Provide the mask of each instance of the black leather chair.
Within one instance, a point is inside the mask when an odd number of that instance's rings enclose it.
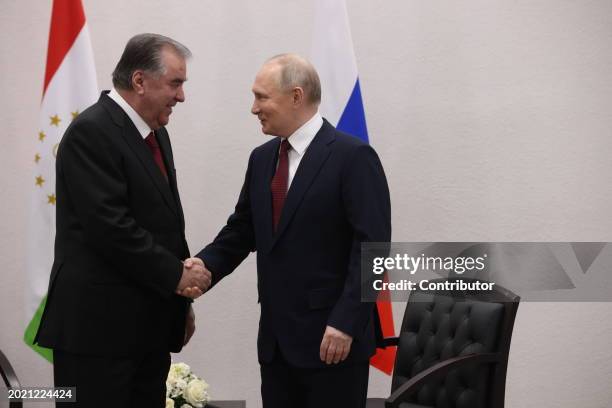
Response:
[[[20,388],[20,383],[14,371],[12,366],[1,350],[0,353],[0,373],[4,381],[6,388]],[[12,401],[8,404],[10,408],[22,408],[23,406],[22,401],[20,400],[18,401]]]
[[[512,331],[520,297],[496,284],[493,291],[468,292],[464,291],[442,291],[434,292],[413,291],[407,303],[399,337],[385,339],[386,345],[398,345],[390,397],[386,399],[369,399],[366,407],[406,408],[504,408],[506,374]],[[453,282],[460,279],[466,282],[476,281],[468,278],[433,279],[429,282]]]

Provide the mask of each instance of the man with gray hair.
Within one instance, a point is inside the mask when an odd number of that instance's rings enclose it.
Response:
[[[364,407],[367,393],[369,362],[381,333],[377,311],[373,303],[361,303],[360,259],[362,242],[389,242],[391,235],[389,192],[383,168],[375,151],[357,138],[338,131],[317,112],[322,92],[318,76],[310,62],[294,54],[284,54],[269,59],[259,71],[252,88],[254,99],[251,111],[260,121],[263,133],[275,137],[254,150],[250,157],[244,183],[234,212],[213,242],[185,264],[204,266],[212,272],[213,285],[232,272],[251,251],[257,251],[258,288],[261,311],[258,340],[258,355],[261,368],[263,408],[287,408]]]
[[[157,34],[140,34],[129,40],[113,74],[114,90],[104,91],[97,102],[79,115],[66,130],[58,150],[56,165],[56,233],[54,262],[51,272],[47,302],[36,339],[39,345],[54,349],[54,382],[57,387],[76,387],[76,403],[57,402],[57,406],[82,407],[165,407],[165,383],[170,363],[170,352],[178,352],[189,340],[195,328],[194,316],[188,298],[176,294],[186,288],[198,288],[196,295],[206,290],[210,284],[210,273],[199,266],[185,268],[182,261],[189,256],[184,230],[184,220],[178,191],[170,140],[165,128],[174,105],[185,100],[183,85],[186,80],[186,60],[190,55],[189,49],[174,40]]]

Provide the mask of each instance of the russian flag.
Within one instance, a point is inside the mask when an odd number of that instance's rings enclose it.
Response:
[[[321,81],[322,91],[322,98],[319,111],[330,123],[340,130],[355,136],[366,142],[369,141],[358,74],[346,7],[345,0],[315,0],[313,43],[311,56],[311,60],[318,72]],[[376,355],[371,358],[370,364],[389,375],[392,373],[396,351],[395,347],[389,347],[385,349],[378,349]],[[384,336],[389,337],[395,336],[391,303],[387,300],[379,300],[377,304]]]

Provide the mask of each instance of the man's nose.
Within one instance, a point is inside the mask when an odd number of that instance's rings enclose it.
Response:
[[[256,115],[258,114],[260,110],[258,105],[256,101],[254,101],[252,106],[251,111],[252,114]]]
[[[180,86],[175,97],[175,99],[179,102],[184,102],[185,100],[185,96],[184,91],[182,86]]]

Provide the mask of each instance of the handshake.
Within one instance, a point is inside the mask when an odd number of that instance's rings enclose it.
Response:
[[[197,298],[207,291],[211,284],[212,276],[211,272],[206,267],[202,260],[198,258],[187,258],[183,264],[183,270],[181,278],[176,289],[176,294],[194,299]]]

